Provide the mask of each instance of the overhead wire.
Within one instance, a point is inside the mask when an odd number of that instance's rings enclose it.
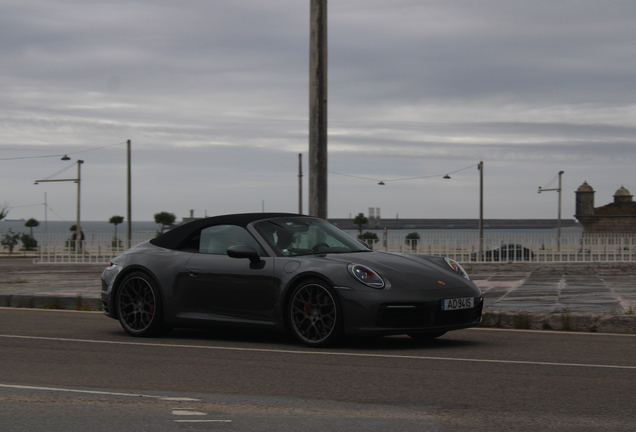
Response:
[[[373,181],[384,182],[389,182],[409,180],[429,178],[436,177],[442,177],[457,173],[479,165],[480,164],[474,164],[469,166],[453,171],[440,174],[429,175],[423,176],[410,177],[400,178],[387,179],[387,180],[377,178],[371,178],[360,176],[348,174],[332,171],[327,171],[331,174],[334,174],[344,176],[356,178]]]
[[[55,173],[44,179],[45,180],[49,180],[65,171],[66,171],[75,166],[76,164],[74,161],[72,164]]]
[[[8,158],[0,158],[0,161],[28,159],[45,158],[60,157],[93,151],[125,144],[127,142],[122,142],[114,144],[94,148],[83,150],[79,150],[74,152],[70,152],[62,154],[51,155],[33,156],[16,157]]]

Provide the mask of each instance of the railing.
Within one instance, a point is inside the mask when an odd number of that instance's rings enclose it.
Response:
[[[528,234],[488,234],[483,237],[483,253],[479,255],[479,239],[477,234],[437,235],[433,233],[424,235],[420,234],[420,239],[406,239],[403,233],[389,233],[385,238],[371,241],[365,240],[377,251],[428,254],[448,257],[461,262],[628,262],[636,262],[636,234],[594,234],[590,235],[574,234],[561,235],[560,245],[556,235]]]
[[[415,253],[445,256],[464,263],[477,262],[636,262],[636,234],[605,234],[583,235],[579,233],[562,234],[560,244],[555,234],[500,233],[494,232],[485,233],[483,240],[483,253],[479,255],[479,238],[477,233],[448,233],[420,232],[420,239],[406,239],[407,232],[394,231],[376,240],[365,240],[374,250],[401,253]],[[119,237],[116,242],[111,234],[99,234],[87,235],[83,242],[72,241],[66,234],[35,235],[38,242],[38,263],[106,263],[127,249],[126,239]],[[132,236],[131,246],[153,238],[154,233],[139,233]],[[509,249],[508,245],[519,245]]]
[[[126,250],[128,240],[119,236],[116,240],[112,234],[92,234],[86,235],[84,241],[74,240],[65,234],[41,234],[34,236],[38,242],[38,256],[35,260],[40,263],[107,263],[113,258]],[[148,233],[133,233],[130,247],[153,238],[156,234]]]

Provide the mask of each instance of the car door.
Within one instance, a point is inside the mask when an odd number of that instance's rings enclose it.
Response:
[[[227,321],[272,321],[273,310],[277,299],[273,274],[273,258],[265,256],[259,244],[244,228],[233,225],[219,225],[202,229],[200,236],[199,252],[194,254],[186,265],[186,290],[192,301],[196,304],[200,311],[215,319]],[[248,259],[231,258],[226,254],[227,248],[236,245],[249,245],[261,254],[260,263],[253,263]]]

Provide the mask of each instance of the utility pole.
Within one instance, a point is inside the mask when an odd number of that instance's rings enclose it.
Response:
[[[80,211],[81,204],[80,200],[81,196],[81,165],[85,162],[82,160],[77,160],[77,178],[71,179],[51,179],[35,180],[36,185],[40,183],[47,182],[73,182],[77,184],[77,206],[76,219],[77,217],[76,226],[76,241],[80,242],[76,244],[81,245],[81,226]],[[46,207],[46,194],[45,196],[45,209]]]
[[[77,176],[77,220],[76,227],[77,237],[76,235],[77,240],[81,242],[82,238],[80,211],[81,206],[80,203],[80,196],[81,174],[81,165],[85,162],[79,159],[77,162],[78,173]]]
[[[483,167],[483,161],[479,161],[478,168],[480,172],[480,195],[479,216],[479,255],[480,259],[483,259]]]
[[[327,0],[311,0],[310,7],[310,58],[309,135],[309,215],[327,220]]]
[[[298,174],[299,184],[298,188],[299,194],[299,209],[297,213],[302,214],[303,209],[302,200],[302,176],[303,178],[302,169],[302,153],[299,153],[298,158],[299,162],[298,169]]]
[[[127,248],[129,249],[131,246],[132,229],[131,216],[131,142],[130,138],[127,142]]]
[[[558,242],[557,247],[557,251],[560,252],[561,250],[561,203],[562,181],[562,176],[564,173],[564,171],[560,171],[558,174],[559,180],[559,184],[558,188],[546,189],[542,189],[542,187],[539,187],[538,193],[549,191],[558,191],[558,214],[557,237]]]

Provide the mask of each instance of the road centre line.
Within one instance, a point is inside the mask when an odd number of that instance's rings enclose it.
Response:
[[[609,333],[595,332],[573,331],[538,330],[530,329],[495,328],[491,327],[472,327],[473,328],[462,329],[466,331],[501,332],[510,332],[533,333],[548,334],[558,336],[580,336],[599,337],[603,336],[620,337],[629,337],[634,338],[636,335],[627,333]]]
[[[450,361],[474,363],[484,363],[503,364],[549,366],[581,367],[605,369],[613,369],[636,370],[636,366],[620,365],[604,365],[546,362],[484,359],[457,358],[424,356],[385,354],[357,353],[349,352],[287,350],[255,348],[192,345],[178,344],[165,344],[141,342],[107,341],[79,339],[30,336],[8,335],[0,335],[3,338],[55,341],[64,342],[87,343],[111,345],[138,346],[169,348],[181,348],[209,350],[286,354],[305,355],[328,356],[355,357],[398,359],[428,360],[435,361]]]
[[[215,422],[220,423],[230,423],[233,421],[231,420],[219,420],[209,419],[207,420],[174,420],[174,422],[181,423],[211,423]]]
[[[187,401],[185,402],[201,401],[199,399],[180,397],[175,397],[161,396],[127,393],[113,392],[90,390],[84,390],[63,388],[45,387],[35,386],[0,384],[0,387],[7,388],[33,390],[67,392],[98,395],[115,396],[150,398],[165,401]]]

